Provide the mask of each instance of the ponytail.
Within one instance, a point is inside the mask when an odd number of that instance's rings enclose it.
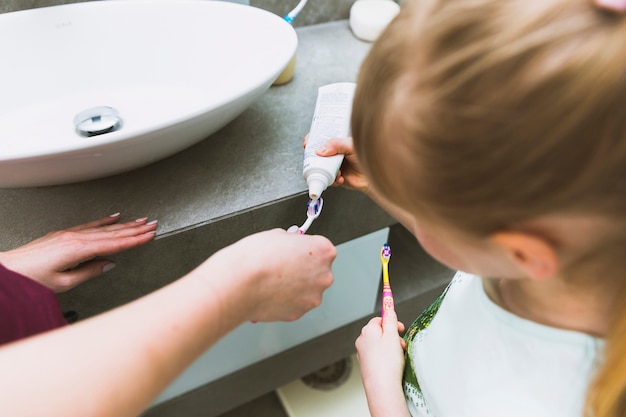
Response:
[[[626,417],[626,301],[626,284],[624,284],[617,299],[619,304],[616,306],[612,324],[607,335],[606,351],[603,362],[598,374],[590,386],[587,396],[585,417]]]

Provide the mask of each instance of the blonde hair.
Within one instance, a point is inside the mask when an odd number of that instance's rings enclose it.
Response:
[[[587,415],[591,417],[622,417],[626,415],[626,304],[622,301],[626,299],[626,285],[623,285],[619,297],[618,305],[613,317],[613,322],[607,336],[607,346],[604,356],[604,365],[600,370],[594,381],[587,395]]]
[[[371,185],[386,198],[408,211],[438,219],[476,236],[485,236],[545,215],[563,213],[600,215],[614,221],[622,236],[617,241],[626,241],[626,176],[626,18],[594,8],[591,0],[404,0],[401,12],[373,46],[360,71],[351,125],[357,154]],[[626,416],[624,401],[626,382],[622,368],[612,366],[626,354],[626,333],[610,331],[606,363],[589,393],[589,405],[594,417]],[[607,409],[599,406],[607,384],[616,387],[616,395]],[[613,329],[626,325],[626,311],[622,311]],[[623,355],[610,355],[617,348]]]

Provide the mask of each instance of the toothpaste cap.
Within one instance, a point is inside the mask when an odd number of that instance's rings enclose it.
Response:
[[[322,193],[327,187],[327,182],[325,176],[322,174],[315,173],[311,173],[307,178],[307,182],[309,189],[309,198],[316,199],[320,197]]]

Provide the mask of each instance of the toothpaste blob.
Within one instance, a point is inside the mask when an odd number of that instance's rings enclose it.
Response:
[[[305,234],[315,219],[320,215],[323,205],[323,200],[321,197],[317,199],[310,199],[307,205],[307,219],[303,225],[298,228],[298,234]]]
[[[336,155],[328,157],[321,157],[316,154],[317,149],[332,138],[348,137],[350,133],[350,120],[356,83],[345,82],[326,85],[319,88],[316,105],[308,138],[304,153],[303,175],[308,185],[310,198],[314,200],[318,199],[326,188],[334,183],[337,174],[343,160],[343,155]]]

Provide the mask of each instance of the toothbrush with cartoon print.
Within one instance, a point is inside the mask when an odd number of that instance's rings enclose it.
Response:
[[[392,291],[390,285],[389,279],[388,266],[391,255],[391,250],[389,245],[385,243],[382,248],[380,253],[380,257],[382,265],[383,284],[381,316],[384,317],[386,311],[394,310],[394,303]]]

